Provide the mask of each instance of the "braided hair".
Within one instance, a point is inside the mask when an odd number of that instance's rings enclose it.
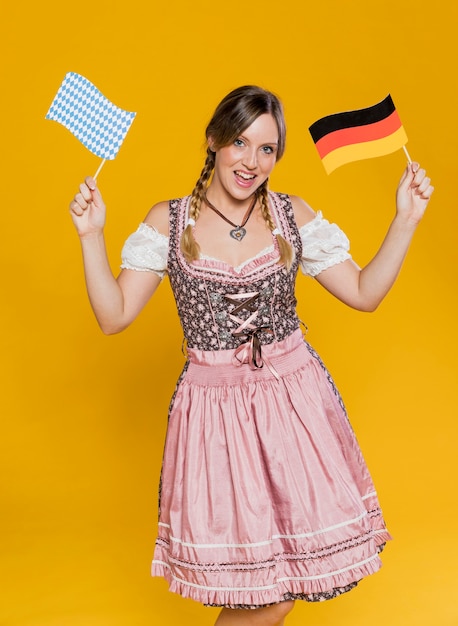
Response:
[[[277,161],[282,157],[285,147],[286,129],[282,105],[280,101],[274,94],[259,87],[249,85],[238,88],[232,91],[221,101],[207,127],[206,132],[207,141],[211,138],[213,148],[217,149],[229,145],[262,114],[272,114],[277,124],[279,137],[276,157]],[[205,163],[191,195],[189,218],[191,222],[187,224],[180,242],[182,252],[187,261],[191,262],[199,258],[200,248],[193,236],[192,228],[198,218],[207,187],[215,165],[215,152],[208,147]],[[275,231],[275,225],[269,208],[267,179],[258,189],[256,194],[260,203],[261,213],[266,224],[271,231]],[[280,253],[280,260],[289,270],[293,259],[293,250],[291,246],[278,232],[276,236]]]
[[[215,153],[207,147],[207,157],[199,178],[192,192],[191,197],[189,213],[189,218],[195,222],[197,221],[200,212],[200,208],[204,198],[208,181],[210,178],[215,165]],[[182,235],[180,245],[182,253],[188,262],[199,259],[200,248],[192,233],[192,223],[187,223]]]

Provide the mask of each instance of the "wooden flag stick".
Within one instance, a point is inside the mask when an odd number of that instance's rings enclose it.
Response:
[[[403,149],[405,154],[407,158],[409,165],[412,164],[412,161],[408,151],[405,145],[404,144]]]
[[[96,180],[102,168],[106,161],[106,159],[103,159],[98,168],[93,178]]]

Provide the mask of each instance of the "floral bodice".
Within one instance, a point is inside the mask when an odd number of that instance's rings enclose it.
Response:
[[[260,345],[282,340],[294,332],[300,326],[296,311],[295,282],[299,264],[304,274],[314,277],[324,270],[351,257],[348,251],[349,241],[337,225],[331,224],[318,212],[314,218],[298,230],[294,217],[293,208],[288,195],[269,192],[271,212],[276,226],[293,247],[295,256],[290,272],[279,262],[279,254],[276,238],[272,236],[272,245],[238,267],[233,267],[219,260],[203,256],[190,264],[184,258],[180,249],[180,239],[188,218],[190,196],[170,201],[169,206],[170,227],[168,237],[158,232],[155,228],[143,223],[126,240],[122,254],[122,269],[157,273],[160,277],[169,276],[188,347],[203,350],[221,350],[238,348],[247,342]]]
[[[296,301],[294,290],[299,261],[302,255],[302,244],[294,218],[292,206],[287,195],[271,194],[274,220],[279,226],[284,236],[294,248],[295,258],[291,269],[287,271],[283,265],[278,263],[279,255],[275,237],[271,247],[248,263],[236,269],[216,260],[202,258],[191,264],[184,259],[180,249],[180,238],[186,223],[188,198],[171,201],[170,206],[170,239],[168,257],[168,272],[188,347],[204,350],[234,349],[244,343],[255,334],[261,345],[284,339],[298,328],[299,322],[296,312]]]

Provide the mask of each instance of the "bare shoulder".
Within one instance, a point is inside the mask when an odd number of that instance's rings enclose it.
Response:
[[[162,201],[152,206],[144,220],[144,223],[154,227],[163,235],[168,236],[169,234],[169,201]]]
[[[299,228],[303,226],[307,223],[313,220],[316,216],[315,212],[303,199],[298,196],[291,195],[290,198],[293,208],[296,222]]]

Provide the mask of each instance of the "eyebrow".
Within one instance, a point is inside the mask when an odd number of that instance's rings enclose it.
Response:
[[[270,145],[277,146],[278,148],[279,143],[278,141],[268,141],[264,142],[260,145]],[[237,137],[248,141],[250,141],[248,137],[247,137],[242,134],[241,134]]]

